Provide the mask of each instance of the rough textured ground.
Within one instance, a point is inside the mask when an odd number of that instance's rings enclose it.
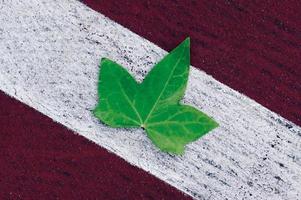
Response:
[[[15,200],[20,199],[24,200],[41,199],[49,200],[62,199],[156,199],[191,199],[174,188],[144,171],[129,164],[124,160],[82,137],[67,129],[46,116],[0,92],[0,164],[1,168],[0,173],[0,200]]]
[[[80,134],[115,153],[134,165],[142,168],[197,199],[241,199],[245,198],[258,199],[299,199],[301,195],[301,153],[301,131],[300,127],[286,120],[252,100],[217,81],[203,72],[192,68],[188,87],[184,101],[202,110],[219,121],[220,127],[196,142],[188,146],[185,155],[181,157],[172,156],[158,151],[144,134],[142,130],[134,129],[111,129],[101,124],[92,116],[90,111],[97,102],[96,92],[98,69],[97,65],[101,57],[108,57],[127,67],[140,81],[153,64],[165,55],[165,51],[101,15],[83,6],[78,1],[52,1],[34,0],[23,2],[15,0],[2,4],[0,17],[1,31],[0,49],[1,59],[0,78],[1,82],[0,89]]]
[[[268,108],[301,126],[301,67],[300,63],[301,57],[301,0],[285,0],[281,1],[269,0],[204,0],[190,1],[180,0],[176,1],[170,0],[163,1],[159,0],[142,0],[138,1],[128,0],[103,1],[98,0],[82,0],[89,6],[151,41],[168,51],[172,49],[187,36],[191,36],[192,46],[192,65],[206,72],[230,87],[243,93]]]

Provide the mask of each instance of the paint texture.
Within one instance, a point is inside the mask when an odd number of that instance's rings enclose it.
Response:
[[[192,48],[191,61],[193,65],[211,75],[216,79],[232,88],[245,94],[266,107],[301,126],[301,67],[300,63],[301,57],[301,1],[297,0],[276,1],[272,0],[258,1],[208,0],[186,1],[182,0],[178,1],[144,0],[137,1],[127,0],[104,1],[98,0],[82,0],[86,4],[143,37],[158,45],[162,48],[169,51],[187,36],[191,36]]]
[[[22,1],[14,0],[7,3],[2,3],[0,15],[1,33],[0,48],[1,59],[0,78],[0,89],[72,130],[125,159],[130,163],[145,170],[197,199],[240,199],[244,198],[265,199],[300,199],[301,170],[301,131],[300,127],[265,108],[256,102],[226,86],[205,73],[191,67],[187,90],[183,102],[202,110],[217,121],[221,126],[199,140],[187,146],[186,152],[183,157],[171,156],[157,150],[141,130],[123,129],[112,129],[98,122],[91,113],[97,102],[97,85],[98,65],[100,58],[107,57],[125,66],[140,81],[154,64],[166,55],[165,51],[100,14],[93,11],[79,2],[70,0],[54,1],[34,0]]]

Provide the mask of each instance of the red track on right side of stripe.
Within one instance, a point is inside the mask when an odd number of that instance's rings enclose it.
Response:
[[[192,48],[191,53],[192,65],[208,73],[218,80],[236,90],[240,91],[264,106],[301,126],[301,5],[301,1],[275,1],[271,0],[261,1],[246,1],[222,0],[209,1],[203,0],[193,1],[151,0],[153,1],[143,0],[137,1],[127,0],[103,1],[99,0],[82,0],[87,5],[149,40],[164,49],[169,51],[180,43],[185,37],[190,36]]]

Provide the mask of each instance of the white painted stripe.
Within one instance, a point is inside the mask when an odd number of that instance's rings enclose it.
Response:
[[[259,199],[301,199],[301,128],[270,111],[243,95],[238,93],[204,73],[192,68],[187,92],[184,101],[197,107],[216,119],[221,126],[187,147],[185,155],[181,157],[173,156],[159,152],[151,143],[142,130],[135,129],[131,130],[109,128],[99,123],[92,115],[90,111],[96,105],[97,99],[96,92],[99,60],[103,57],[108,57],[125,66],[140,80],[155,62],[167,53],[158,47],[78,2],[73,0],[50,1],[46,0],[11,0],[0,2],[0,89],[41,112],[58,122],[122,157],[131,163],[151,173],[181,190],[198,199],[240,199],[244,198]]]

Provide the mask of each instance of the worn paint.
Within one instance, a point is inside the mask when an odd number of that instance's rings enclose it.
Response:
[[[215,199],[251,197],[255,199],[300,199],[301,169],[301,128],[265,108],[254,101],[224,85],[203,72],[192,67],[186,94],[183,101],[200,109],[217,120],[221,126],[201,139],[187,146],[186,154],[181,157],[168,155],[157,150],[140,129],[114,129],[103,125],[90,114],[97,102],[97,85],[98,65],[100,58],[107,57],[117,61],[128,69],[140,81],[153,65],[167,53],[155,45],[80,3],[72,0],[53,1],[37,0],[20,1],[13,0],[1,4],[0,21],[1,26],[0,33],[0,64],[0,89],[76,132],[122,157],[132,164],[145,170],[196,198]]]

